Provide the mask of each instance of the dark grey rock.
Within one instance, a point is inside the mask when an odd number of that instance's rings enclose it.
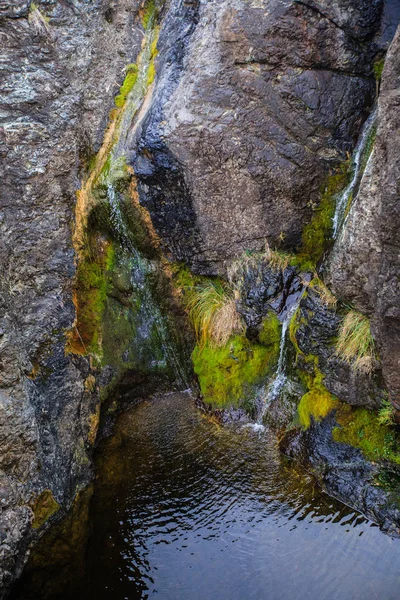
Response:
[[[272,247],[292,248],[298,246],[304,224],[311,218],[313,203],[318,204],[321,185],[331,166],[337,164],[353,146],[368,107],[372,105],[376,87],[371,68],[376,47],[370,40],[379,27],[383,2],[335,2],[261,1],[256,4],[235,0],[186,4],[173,2],[171,6],[175,19],[167,21],[160,41],[161,69],[151,108],[143,122],[138,141],[133,140],[131,161],[139,177],[140,200],[148,209],[164,245],[177,259],[187,261],[196,272],[214,273],[223,271],[225,262],[247,249],[260,249],[267,239]],[[171,48],[172,38],[179,48],[179,66],[175,65],[176,51]],[[188,12],[196,18],[188,23]]]
[[[399,130],[399,125],[400,30],[398,31],[386,57],[378,105],[378,128],[374,149],[364,174],[356,200],[353,204],[348,218],[333,250],[330,263],[329,280],[334,290],[340,298],[352,303],[360,310],[372,318],[372,331],[376,338],[380,354],[385,382],[395,407],[400,411],[400,292],[398,275],[400,268],[400,203],[399,199],[400,163],[400,142],[395,132]]]

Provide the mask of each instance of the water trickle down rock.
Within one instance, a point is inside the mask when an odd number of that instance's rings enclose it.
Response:
[[[364,169],[366,165],[364,159],[365,155],[365,151],[376,123],[377,110],[375,107],[364,124],[364,125],[352,157],[352,174],[351,181],[345,189],[339,196],[336,201],[336,207],[333,219],[333,237],[336,238],[342,225],[346,219],[348,212],[348,204],[354,202],[355,198],[354,194],[360,182]]]

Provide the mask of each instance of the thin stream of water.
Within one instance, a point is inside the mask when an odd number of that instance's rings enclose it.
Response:
[[[344,219],[347,204],[350,197],[354,192],[360,181],[363,154],[371,132],[376,122],[377,109],[374,109],[364,124],[362,131],[353,154],[352,163],[353,174],[350,182],[343,192],[341,193],[336,202],[336,208],[333,220],[333,237],[335,240],[337,236]]]

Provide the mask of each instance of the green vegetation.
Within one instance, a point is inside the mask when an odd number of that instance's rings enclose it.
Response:
[[[372,372],[374,360],[376,357],[375,344],[371,332],[369,318],[353,309],[347,313],[340,328],[336,345],[336,355],[343,361],[349,364],[354,371],[368,374]]]
[[[60,509],[60,506],[56,500],[55,500],[51,491],[47,489],[40,493],[33,503],[32,508],[34,515],[32,523],[32,529],[38,529],[54,514]]]
[[[77,313],[75,325],[70,335],[67,350],[72,353],[83,354],[93,353],[100,354],[102,316],[106,300],[108,284],[108,273],[113,269],[114,255],[114,248],[112,242],[103,239],[99,236],[91,236],[91,240],[88,244],[92,249],[91,253],[81,257],[77,269],[74,294],[74,301]]]
[[[400,449],[398,436],[396,436],[395,431],[386,425],[380,423],[379,415],[364,408],[353,408],[347,405],[341,405],[340,409],[337,413],[336,418],[339,425],[333,431],[333,439],[337,442],[344,443],[361,450],[368,460],[373,460],[386,459],[400,465]]]
[[[369,158],[371,154],[375,143],[377,130],[377,125],[375,124],[371,129],[368,135],[362,157],[361,162],[361,171],[364,171],[367,164]],[[351,197],[348,202],[351,206],[352,199]]]
[[[308,285],[308,287],[315,290],[318,294],[323,304],[329,308],[336,309],[337,300],[333,293],[329,289],[319,277],[315,275],[314,277]]]
[[[394,407],[388,398],[383,400],[381,407],[378,412],[378,424],[386,426],[391,426],[395,424],[395,411]]]
[[[266,376],[272,372],[276,365],[280,345],[273,344],[267,347],[260,344],[252,344],[243,336],[233,336],[223,347],[211,347],[208,343],[202,347],[197,345],[192,355],[194,370],[198,377],[204,401],[220,408],[232,405],[238,405],[254,393],[254,387]]]
[[[376,81],[380,82],[382,75],[385,61],[384,57],[374,62],[376,63],[373,64],[373,69]]]
[[[308,429],[311,424],[311,416],[315,421],[319,421],[327,415],[338,406],[338,399],[330,393],[322,384],[314,386],[310,391],[303,395],[298,406],[298,413],[300,424],[304,429]]]
[[[126,75],[123,83],[120,89],[119,93],[115,98],[115,104],[118,108],[122,108],[126,101],[127,97],[133,88],[137,80],[138,76],[138,69],[137,65],[129,64],[126,70]]]
[[[303,264],[308,265],[308,269],[302,270],[313,270],[318,262],[322,257],[331,238],[332,232],[332,221],[336,207],[335,197],[345,186],[348,180],[349,172],[349,165],[346,161],[335,174],[329,176],[324,188],[320,204],[315,209],[315,213],[309,224],[305,226],[302,236],[302,245],[299,254],[299,259]]]
[[[150,61],[148,69],[147,78],[147,86],[149,87],[153,82],[155,78],[156,73],[155,64],[155,59],[158,54],[157,44],[158,40],[158,31],[157,34],[151,45],[150,56]]]
[[[38,35],[49,35],[49,18],[41,12],[37,5],[32,2],[29,7],[28,22],[33,26],[36,31]]]
[[[155,19],[157,15],[157,11],[156,0],[147,0],[147,1],[143,10],[141,20],[142,20],[142,24],[145,30],[152,27],[154,24]]]
[[[267,346],[273,344],[273,345],[277,344],[279,348],[281,333],[281,324],[278,318],[274,312],[270,311],[267,316],[263,319],[259,336],[259,340],[262,344]]]

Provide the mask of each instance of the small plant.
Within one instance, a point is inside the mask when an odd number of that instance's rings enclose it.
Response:
[[[378,413],[378,422],[380,425],[391,426],[395,424],[395,410],[392,404],[388,398],[383,400],[382,405]]]
[[[373,364],[376,357],[375,343],[371,333],[370,322],[366,316],[353,309],[347,313],[340,328],[336,346],[336,355],[342,360],[350,365],[355,372],[370,374],[373,369]]]
[[[32,2],[30,5],[28,19],[29,23],[33,26],[35,30],[38,35],[49,35],[49,18],[42,14],[42,13],[39,9],[36,4]]]
[[[265,251],[265,256],[269,263],[272,269],[276,271],[284,271],[290,264],[293,257],[289,254],[283,251],[277,250],[271,250],[267,242],[266,244]]]
[[[226,285],[218,281],[208,280],[196,286],[189,296],[187,305],[189,310],[189,315],[194,326],[199,345],[202,347],[208,342],[211,346],[221,346],[225,345],[233,334],[241,332],[243,328],[240,317],[236,308],[236,301],[232,292],[228,289]]]
[[[337,300],[333,293],[331,292],[321,279],[316,275],[313,280],[310,282],[309,287],[313,288],[318,294],[323,304],[329,308],[335,309],[337,304]]]

